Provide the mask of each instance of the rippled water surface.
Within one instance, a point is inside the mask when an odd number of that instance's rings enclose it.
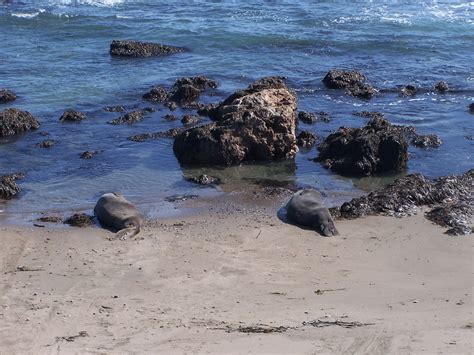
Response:
[[[474,117],[468,113],[467,106],[473,101],[474,79],[474,2],[435,1],[415,2],[262,1],[249,4],[243,1],[168,1],[86,0],[0,1],[0,85],[17,93],[20,98],[11,105],[1,105],[2,110],[10,106],[28,110],[41,121],[41,130],[0,142],[0,174],[22,171],[27,175],[20,183],[23,190],[19,198],[0,206],[4,213],[27,213],[89,209],[104,191],[119,190],[135,202],[164,209],[172,207],[161,204],[166,195],[190,193],[201,195],[217,193],[213,190],[197,188],[182,178],[196,172],[181,169],[172,152],[172,141],[166,139],[136,144],[125,138],[135,134],[181,126],[179,120],[170,124],[161,118],[169,111],[160,106],[142,122],[131,126],[111,126],[105,123],[121,114],[104,112],[105,105],[123,105],[128,109],[150,106],[140,98],[153,85],[171,86],[177,77],[203,74],[218,81],[220,86],[212,96],[203,96],[203,102],[218,102],[236,89],[245,87],[252,81],[266,75],[284,75],[298,94],[300,110],[329,112],[333,122],[299,126],[323,137],[342,125],[361,126],[366,120],[352,115],[352,111],[373,110],[384,112],[393,123],[416,125],[419,133],[437,133],[445,143],[437,150],[412,149],[408,172],[421,172],[433,177],[453,173],[460,173],[472,167],[473,141],[464,137],[474,135]],[[340,178],[307,159],[318,155],[314,150],[299,152],[295,164],[281,163],[207,170],[224,178],[227,190],[244,187],[258,179],[267,178],[293,181],[300,185],[311,185],[325,192],[330,203],[337,203],[387,181],[390,177],[356,179]],[[441,95],[429,91],[410,98],[402,98],[396,93],[386,93],[366,102],[323,87],[321,78],[331,68],[357,68],[364,72],[374,86],[387,89],[411,83],[430,89],[438,80],[446,80],[455,91]],[[134,59],[113,59],[107,52],[112,39],[136,39],[189,47],[191,52],[164,58]],[[88,119],[80,124],[61,124],[58,119],[66,108],[73,108],[86,112]],[[92,160],[79,160],[79,154],[86,150],[104,150]],[[57,140],[57,144],[49,149],[38,148],[35,144],[47,138]],[[177,109],[177,116],[185,113]]]

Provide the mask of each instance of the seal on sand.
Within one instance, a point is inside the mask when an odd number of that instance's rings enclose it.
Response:
[[[325,236],[330,236],[338,234],[331,216],[328,209],[322,205],[322,197],[320,193],[313,189],[305,189],[296,192],[289,201],[286,207],[288,220],[293,223],[299,225],[313,228]]]
[[[112,229],[117,230],[116,237],[122,240],[132,237],[139,233],[143,221],[143,217],[134,205],[124,198],[121,194],[113,192],[114,193],[106,193],[100,197],[94,209],[94,213],[102,225]]]

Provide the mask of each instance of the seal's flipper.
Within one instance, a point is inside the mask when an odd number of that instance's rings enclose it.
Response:
[[[115,234],[116,239],[125,240],[129,238],[131,238],[138,234],[140,231],[140,230],[139,226],[131,226],[133,227],[126,228],[119,231]]]

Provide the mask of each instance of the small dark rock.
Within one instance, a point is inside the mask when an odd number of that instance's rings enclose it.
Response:
[[[469,112],[472,113],[474,113],[474,103],[472,103],[467,107],[469,108]]]
[[[78,213],[74,214],[65,220],[64,223],[74,227],[79,227],[81,228],[90,226],[94,224],[93,220],[93,216],[88,215],[83,213]]]
[[[413,96],[416,94],[417,90],[416,86],[412,85],[408,84],[410,85],[407,85],[401,89],[401,95],[404,96]]]
[[[0,112],[0,137],[10,136],[15,135],[31,130],[38,129],[40,125],[38,121],[27,111],[22,111],[14,108],[10,108]]]
[[[161,56],[165,56],[174,54],[186,51],[185,48],[146,42],[119,40],[113,40],[110,46],[110,53],[112,56],[129,57],[142,57]]]
[[[352,114],[356,116],[373,119],[374,118],[384,118],[384,114],[379,112],[371,111],[362,111],[358,112],[353,112]]]
[[[177,109],[178,105],[175,103],[177,102],[169,101],[164,104],[170,111],[173,111]]]
[[[201,92],[202,92],[209,88],[216,88],[218,83],[214,81],[203,76],[198,76],[196,77],[184,77],[177,80],[173,86],[169,95],[169,100],[181,106],[186,105],[190,105],[194,103],[199,99]]]
[[[6,89],[0,89],[0,104],[2,104],[14,101],[17,99],[17,96],[12,92]]]
[[[323,83],[330,89],[345,89],[347,94],[354,96],[359,98],[368,99],[372,98],[377,92],[377,90],[365,83],[366,78],[358,71],[330,70],[323,79]]]
[[[170,100],[178,104],[183,104],[193,102],[199,99],[201,91],[195,87],[191,85],[182,85],[174,89],[170,97]]]
[[[199,197],[196,195],[173,195],[165,198],[166,201],[169,202],[179,202],[188,200],[192,199],[196,199]]]
[[[371,86],[367,84],[359,84],[361,85],[356,85],[352,87],[346,88],[346,92],[352,96],[357,97],[363,99],[371,99],[377,92],[377,90]]]
[[[439,92],[439,93],[443,93],[448,91],[449,90],[449,86],[447,82],[445,81],[439,81],[435,86],[435,90]]]
[[[217,82],[213,80],[203,76],[198,76],[194,77],[183,77],[177,80],[174,85],[174,88],[186,85],[190,85],[193,86],[202,92],[208,89],[214,89],[218,87],[218,86]]]
[[[222,183],[220,178],[204,174],[201,174],[203,175],[188,177],[190,178],[186,178],[187,181],[201,185],[206,186],[218,185]]]
[[[41,148],[50,148],[57,143],[55,140],[53,140],[47,139],[49,140],[45,140],[35,145]]]
[[[181,118],[181,123],[184,125],[193,125],[198,123],[200,119],[199,116],[189,115],[184,115],[182,119]]]
[[[86,151],[80,154],[80,158],[83,159],[87,159],[85,160],[91,159],[96,155],[102,152],[102,151],[97,150],[95,151]]]
[[[140,134],[129,137],[126,139],[136,142],[141,142],[163,138],[173,138],[177,136],[179,134],[185,130],[182,128],[173,128],[166,131]]]
[[[297,145],[302,148],[309,149],[315,144],[316,140],[316,136],[312,133],[308,131],[303,131],[296,137],[297,141]]]
[[[317,120],[317,118],[315,114],[310,112],[302,111],[301,110],[298,114],[298,120],[304,123],[308,124],[312,124],[316,122]]]
[[[107,106],[103,108],[105,109],[104,110],[108,112],[124,112],[125,110],[126,109],[122,106]]]
[[[207,104],[198,109],[197,112],[198,115],[203,116],[209,117],[209,113],[213,110],[219,105],[215,104]]]
[[[72,122],[77,123],[83,121],[85,118],[86,120],[86,115],[83,113],[78,111],[72,110],[66,110],[60,118],[60,122]]]
[[[152,107],[146,107],[141,111],[145,112],[150,113],[156,112],[156,109]]]
[[[163,117],[166,121],[171,122],[176,120],[179,118],[176,115],[168,114]]]
[[[464,137],[466,138],[465,139],[469,140],[473,140],[474,142],[474,135],[468,135]]]
[[[417,147],[422,148],[436,148],[442,145],[442,140],[437,136],[433,134],[431,135],[417,135],[411,140],[411,144]]]
[[[7,200],[9,200],[20,192],[20,188],[16,185],[16,180],[22,179],[25,176],[22,174],[9,174],[11,175],[6,175],[0,176],[0,199]]]
[[[137,110],[126,114],[120,117],[109,122],[108,123],[113,125],[130,124],[136,123],[142,121],[144,117],[144,111],[142,110]]]
[[[37,221],[47,223],[62,223],[63,221],[62,217],[58,216],[57,216],[51,215],[53,216],[43,216],[37,219]]]
[[[168,98],[168,94],[166,90],[164,88],[160,87],[154,87],[147,93],[142,96],[145,99],[149,101],[156,102],[163,102],[167,100]]]

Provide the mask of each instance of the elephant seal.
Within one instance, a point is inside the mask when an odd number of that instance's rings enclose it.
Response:
[[[331,216],[328,209],[322,205],[322,197],[320,193],[313,189],[306,189],[295,192],[286,207],[288,221],[298,225],[314,228],[318,232],[325,236],[330,236],[338,234]]]
[[[122,240],[132,237],[139,233],[141,226],[143,223],[143,217],[134,205],[124,198],[121,194],[113,192],[114,193],[106,193],[100,197],[94,209],[94,212],[100,223],[104,226],[118,231],[115,236]]]

